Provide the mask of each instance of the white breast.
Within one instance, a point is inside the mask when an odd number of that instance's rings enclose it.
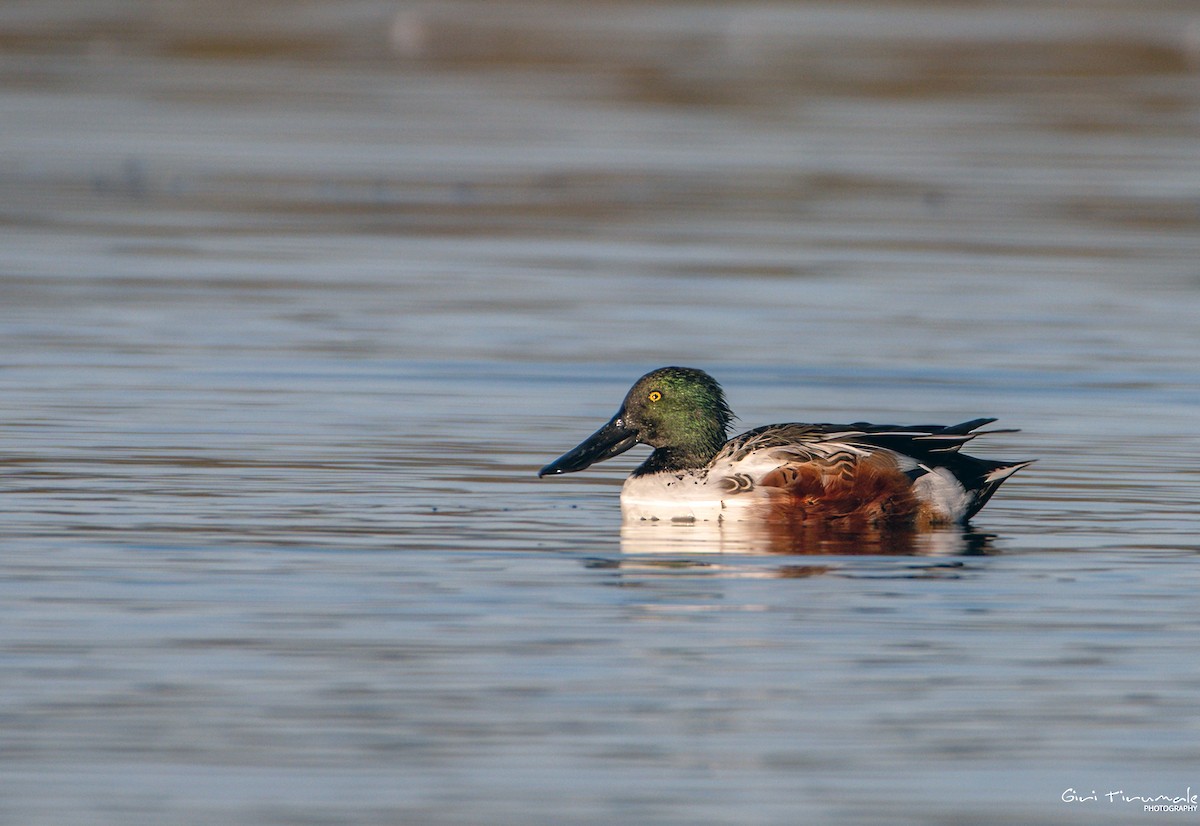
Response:
[[[664,520],[685,522],[702,521],[720,521],[740,518],[745,507],[761,503],[762,497],[755,491],[734,492],[708,484],[709,476],[701,472],[680,471],[655,474],[627,478],[622,489],[621,502],[623,516],[627,521],[648,520]]]

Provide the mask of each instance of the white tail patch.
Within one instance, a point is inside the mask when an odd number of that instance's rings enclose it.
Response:
[[[984,480],[985,484],[999,484],[1023,468],[1033,463],[1034,459],[997,468],[985,475]]]
[[[974,501],[974,494],[967,491],[950,470],[944,467],[931,468],[922,466],[927,472],[916,480],[913,485],[913,494],[924,503],[942,519],[952,522],[961,521]]]

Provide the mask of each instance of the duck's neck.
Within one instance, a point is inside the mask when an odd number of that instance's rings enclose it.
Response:
[[[660,438],[658,433],[651,432],[645,441],[656,449],[645,462],[634,471],[633,476],[642,476],[650,474],[706,469],[725,444],[727,439],[728,416],[696,416],[676,423],[671,429],[668,438]]]
[[[671,446],[656,448],[646,461],[633,472],[632,476],[642,476],[652,474],[696,470],[706,468],[719,451],[724,442],[723,438],[719,443],[689,447]]]

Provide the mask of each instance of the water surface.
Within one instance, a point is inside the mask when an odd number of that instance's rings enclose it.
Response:
[[[1175,796],[1200,787],[1198,625],[1200,338],[1200,17],[1191,3],[509,4],[91,2],[10,5],[0,11],[0,623],[0,821],[25,824],[565,823],[730,824],[1126,823],[1149,813],[1106,792]],[[743,428],[781,420],[951,422],[988,415],[1023,431],[979,441],[981,455],[1039,461],[1004,486],[970,528],[909,537],[789,537],[692,525],[620,525],[618,486],[637,454],[558,480],[533,474],[609,417],[636,376],[670,362],[706,368],[723,382]],[[1100,800],[1065,804],[1068,788]]]

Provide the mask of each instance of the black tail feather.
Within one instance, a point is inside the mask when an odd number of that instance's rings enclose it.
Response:
[[[1014,474],[1036,460],[1013,462],[986,460],[960,455],[957,459],[970,460],[977,468],[973,479],[964,479],[953,467],[949,468],[968,490],[976,489],[975,498],[967,513],[963,516],[963,521],[970,519],[984,507],[998,488]]]

